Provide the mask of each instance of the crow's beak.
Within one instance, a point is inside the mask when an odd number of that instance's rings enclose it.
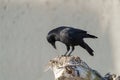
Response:
[[[50,44],[53,46],[56,50],[56,47],[55,42]]]

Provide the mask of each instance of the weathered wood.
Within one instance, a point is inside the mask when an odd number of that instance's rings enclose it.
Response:
[[[105,75],[105,77],[102,77],[97,71],[90,68],[85,62],[80,59],[80,57],[76,56],[59,56],[55,58],[51,60],[50,60],[48,65],[50,69],[54,72],[55,78],[55,80],[120,80],[117,76],[109,74]]]
[[[59,56],[57,57],[52,60],[50,60],[49,65],[49,66],[53,71],[55,76],[55,80],[101,80],[102,78],[99,73],[98,73],[94,70],[91,69],[85,62],[80,59],[80,57],[76,56],[77,57],[73,56],[68,56],[70,57],[66,56]]]

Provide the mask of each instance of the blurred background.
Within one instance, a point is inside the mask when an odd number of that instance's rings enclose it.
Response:
[[[46,37],[47,33],[52,29],[63,25],[70,26],[88,31],[88,33],[95,35],[100,38],[96,39],[85,39],[85,42],[89,44],[91,48],[95,51],[94,53],[94,57],[90,56],[85,50],[78,46],[76,48],[74,52],[73,51],[73,55],[80,56],[82,60],[83,60],[92,68],[96,70],[103,75],[104,75],[109,72],[113,73],[118,74],[120,75],[120,57],[119,59],[120,53],[120,0],[0,0],[0,80],[53,80],[54,78],[52,71],[44,72],[45,68],[49,60],[57,56],[65,53],[66,49],[65,45],[59,42],[57,42],[57,50],[56,50],[47,42]]]

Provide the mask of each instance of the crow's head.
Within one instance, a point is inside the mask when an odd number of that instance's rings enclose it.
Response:
[[[47,36],[47,40],[56,50],[56,48],[55,41],[56,43],[55,35],[53,34],[48,34]]]

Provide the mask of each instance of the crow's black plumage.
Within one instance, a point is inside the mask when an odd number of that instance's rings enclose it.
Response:
[[[96,36],[88,34],[87,31],[86,31],[79,29],[70,27],[62,26],[57,28],[56,28],[52,30],[48,33],[47,38],[48,42],[56,49],[56,47],[55,42],[58,41],[59,41],[65,44],[67,49],[67,51],[64,55],[66,56],[69,51],[68,57],[69,56],[70,56],[74,49],[75,48],[73,47],[78,45],[87,50],[87,51],[91,56],[95,55],[93,54],[93,50],[84,42],[83,38],[98,38]],[[72,49],[69,53],[70,48],[71,45]]]

